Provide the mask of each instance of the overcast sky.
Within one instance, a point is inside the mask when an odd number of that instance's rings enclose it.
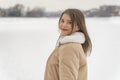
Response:
[[[68,8],[78,8],[84,10],[90,9],[93,8],[97,8],[101,5],[120,5],[120,0],[0,0],[0,7],[5,8],[9,8],[7,7],[13,6],[18,3],[22,4],[26,7],[30,7],[31,8],[38,6],[39,7],[43,7],[47,10],[45,11],[57,11],[62,10]]]

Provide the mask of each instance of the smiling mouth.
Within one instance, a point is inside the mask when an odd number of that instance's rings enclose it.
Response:
[[[62,29],[62,31],[69,31],[66,29]]]

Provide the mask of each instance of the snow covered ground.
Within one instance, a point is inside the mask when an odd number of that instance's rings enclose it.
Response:
[[[58,18],[0,18],[0,80],[43,80],[44,76],[44,72],[47,59],[53,50],[55,46],[55,44],[59,35],[59,31],[57,26],[58,22]],[[88,59],[88,80],[120,80],[119,73],[120,75],[120,35],[120,17],[113,17],[109,18],[86,18],[87,27],[93,44],[93,50],[90,57],[86,58]]]

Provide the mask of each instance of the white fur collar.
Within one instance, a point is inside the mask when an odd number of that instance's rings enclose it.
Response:
[[[57,47],[61,45],[62,44],[69,43],[70,42],[74,42],[82,44],[85,42],[85,37],[83,33],[81,32],[76,32],[68,36],[60,36],[58,40],[56,45]]]

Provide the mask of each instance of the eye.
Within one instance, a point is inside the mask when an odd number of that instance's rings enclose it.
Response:
[[[64,20],[62,18],[60,22],[63,23],[64,23]]]
[[[71,20],[69,23],[68,21],[68,24],[72,24]]]

